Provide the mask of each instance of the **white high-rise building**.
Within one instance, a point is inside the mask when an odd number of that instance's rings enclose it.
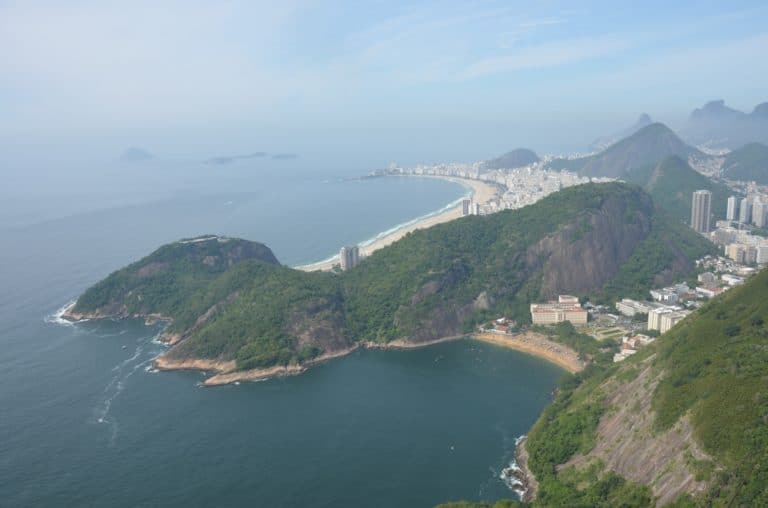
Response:
[[[739,199],[735,196],[730,196],[727,201],[727,214],[726,219],[729,221],[734,221],[738,220],[739,216]]]
[[[760,228],[765,227],[766,223],[766,213],[768,213],[768,204],[758,200],[753,202],[752,219],[752,223],[756,226]]]
[[[360,260],[359,251],[359,246],[346,246],[341,248],[340,253],[340,265],[342,270],[348,270],[358,265]]]
[[[739,211],[739,222],[746,224],[750,222],[752,214],[752,201],[748,197],[742,199],[740,204]]]
[[[707,190],[698,190],[693,193],[691,213],[691,227],[696,231],[700,233],[708,233],[710,229],[711,203],[711,192]]]

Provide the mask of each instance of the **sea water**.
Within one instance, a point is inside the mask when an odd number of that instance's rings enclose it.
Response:
[[[358,173],[263,164],[232,167],[157,163],[147,166],[92,167],[90,175],[62,179],[57,191],[7,188],[0,210],[0,502],[2,506],[429,506],[448,500],[514,497],[499,473],[512,462],[515,440],[529,428],[547,401],[561,371],[541,360],[486,344],[463,341],[410,351],[360,351],[294,377],[213,388],[200,388],[204,372],[153,372],[152,360],[166,348],[155,340],[162,329],[135,321],[91,321],[72,325],[57,319],[57,312],[96,280],[177,238],[213,233],[242,237],[267,243],[284,264],[295,265],[326,258],[344,244],[364,242],[378,233],[434,211],[466,195],[466,189],[452,182],[402,178],[352,179]]]

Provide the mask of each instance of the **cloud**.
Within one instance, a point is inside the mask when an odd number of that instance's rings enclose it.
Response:
[[[638,41],[634,38],[622,36],[601,36],[597,37],[564,40],[519,48],[502,56],[483,58],[469,65],[457,74],[460,79],[473,79],[503,72],[509,72],[530,69],[553,67],[576,63],[616,54],[636,46]]]

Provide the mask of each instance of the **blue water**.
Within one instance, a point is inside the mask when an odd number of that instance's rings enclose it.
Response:
[[[166,242],[192,235],[219,233],[261,241],[271,246],[282,263],[294,265],[326,258],[344,244],[363,241],[391,227],[440,208],[466,194],[464,187],[446,181],[390,178],[358,181],[336,171],[241,165],[223,168],[176,163],[137,167],[90,168],[40,189],[30,186],[2,190],[12,197],[0,205],[0,461],[0,506],[430,506],[450,499],[494,499],[513,496],[497,475],[510,462],[515,438],[527,430],[547,401],[560,370],[542,361],[512,351],[465,341],[414,351],[363,351],[313,369],[301,376],[211,389],[200,388],[201,372],[153,373],[151,360],[166,347],[153,341],[160,329],[135,322],[90,322],[77,325],[58,324],[51,315],[95,281]]]

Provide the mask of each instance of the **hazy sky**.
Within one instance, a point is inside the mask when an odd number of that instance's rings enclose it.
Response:
[[[349,158],[359,164],[480,159],[520,145],[543,151],[581,148],[594,137],[624,128],[643,111],[678,127],[693,108],[720,97],[733,107],[746,110],[768,99],[768,8],[764,2],[710,1],[583,2],[561,1],[514,2],[282,1],[66,1],[0,1],[0,149],[14,156],[87,153],[96,157],[114,157],[128,145],[140,145],[167,157],[189,157],[255,150],[297,152],[306,156]]]

